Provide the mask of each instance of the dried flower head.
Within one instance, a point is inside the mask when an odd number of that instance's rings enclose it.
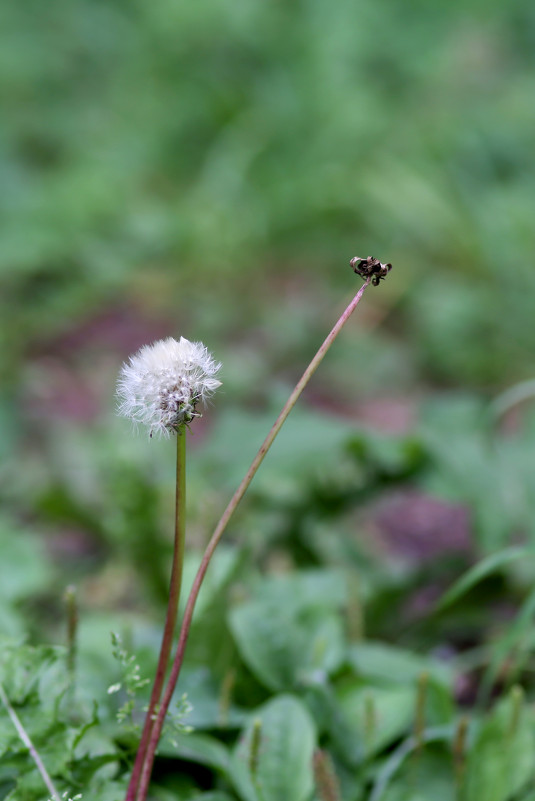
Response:
[[[355,257],[350,260],[350,264],[355,273],[365,279],[371,279],[371,283],[375,286],[379,285],[380,280],[383,280],[392,268],[392,263],[382,263],[372,255],[365,258]]]
[[[222,383],[214,377],[222,365],[214,361],[207,349],[202,343],[193,343],[181,336],[180,341],[170,338],[143,347],[122,366],[118,382],[117,393],[119,400],[118,414],[150,427],[150,434],[169,435],[178,431],[200,415],[196,408],[200,401],[205,402]]]

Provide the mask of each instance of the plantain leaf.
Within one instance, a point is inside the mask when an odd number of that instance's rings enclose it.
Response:
[[[524,557],[534,554],[533,550],[529,548],[515,546],[506,548],[483,559],[467,571],[443,596],[436,607],[436,611],[441,611],[455,602],[482,580],[505,565]]]
[[[481,726],[468,756],[461,801],[507,801],[515,797],[527,784],[534,775],[533,755],[535,748],[535,739],[533,727],[533,713],[524,705],[521,691],[514,687],[508,699],[499,704]]]
[[[305,706],[295,697],[288,694],[276,697],[258,710],[255,716],[240,737],[231,760],[231,777],[240,796],[244,801],[307,801],[313,788],[313,776],[312,761],[316,740],[315,726]]]
[[[260,682],[270,689],[275,691],[290,690],[306,675],[316,671],[329,673],[338,667],[344,656],[343,628],[338,616],[334,613],[319,609],[302,611],[288,608],[273,600],[244,603],[230,613],[230,626],[241,656]]]

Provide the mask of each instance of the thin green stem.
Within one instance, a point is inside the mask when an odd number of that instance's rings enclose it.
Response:
[[[154,758],[166,714],[179,676],[197,597],[212,556],[226,528],[231,517],[250,484],[271,445],[304,389],[317,369],[332,344],[360,301],[371,279],[368,278],[343,313],[317,352],[294,389],[255,457],[250,467],[219,521],[207,546],[190,592],[186,606],[179,636],[179,640],[170,675],[151,733],[139,786],[137,801],[145,801],[147,795]]]
[[[175,525],[174,548],[170,582],[169,598],[162,642],[151,696],[142,734],[126,796],[126,801],[134,801],[137,797],[140,778],[164,683],[172,645],[178,609],[182,579],[185,536],[185,456],[186,432],[185,428],[177,433],[176,483],[175,506]]]
[[[11,704],[2,685],[0,683],[0,698],[21,740],[29,752],[42,778],[53,801],[60,801],[60,797],[36,749]]]

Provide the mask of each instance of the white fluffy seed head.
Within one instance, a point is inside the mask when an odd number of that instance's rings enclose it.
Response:
[[[181,336],[180,341],[170,338],[143,347],[122,366],[117,387],[118,413],[122,416],[129,418],[136,424],[141,423],[149,427],[151,434],[167,436],[178,431],[200,415],[197,409],[198,402],[205,402],[222,383],[214,377],[222,365],[214,361],[207,349],[201,342],[193,343]]]

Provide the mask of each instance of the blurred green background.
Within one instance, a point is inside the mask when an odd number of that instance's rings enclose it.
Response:
[[[5,629],[15,632],[61,619],[59,586],[81,582],[84,603],[95,608],[147,608],[165,598],[172,505],[173,446],[131,435],[127,422],[114,418],[114,385],[121,361],[140,346],[168,334],[202,340],[223,364],[223,389],[190,437],[190,538],[202,543],[292,385],[361,281],[349,270],[349,258],[372,254],[395,265],[387,281],[370,290],[306,394],[305,403],[271,458],[234,535],[243,542],[253,530],[271,544],[301,525],[318,498],[337,511],[350,509],[350,536],[355,537],[354,508],[392,481],[420,494],[413,503],[446,502],[470,518],[460,532],[461,549],[487,552],[531,531],[534,424],[529,413],[493,417],[489,401],[504,389],[533,376],[534,188],[535,6],[526,0],[405,1],[231,3],[226,0],[193,3],[96,0],[5,3],[0,12],[0,68],[2,81],[0,304],[2,362],[0,490],[9,567],[22,573],[6,607]],[[309,552],[301,533],[285,558],[296,564],[347,557]],[[22,530],[46,548],[46,557],[21,562]]]
[[[405,393],[422,384],[490,389],[531,374],[535,335],[531,304],[535,281],[530,255],[533,249],[533,124],[535,12],[529,1],[497,2],[320,2],[235,4],[222,0],[190,5],[173,2],[29,2],[6,4],[1,13],[2,131],[2,337],[9,378],[20,386],[21,365],[50,356],[74,369],[89,361],[90,367],[165,330],[201,338],[226,361],[227,375],[250,392],[255,368],[269,375],[300,365],[356,282],[348,272],[349,257],[371,253],[396,266],[387,284],[368,301],[345,372],[358,372],[355,390]],[[372,347],[364,330],[381,319]],[[150,319],[155,331],[142,330]]]
[[[412,733],[415,681],[428,668],[428,653],[450,672],[429,725],[456,726],[457,711],[507,691],[518,679],[533,696],[535,669],[533,558],[517,550],[503,552],[458,593],[442,616],[434,604],[465,569],[504,548],[535,541],[534,301],[535,191],[535,4],[529,0],[379,0],[180,3],[175,0],[24,0],[0,8],[0,181],[0,634],[12,643],[66,643],[64,588],[76,584],[80,611],[78,701],[99,698],[102,720],[114,727],[115,699],[102,700],[118,676],[108,636],[112,627],[139,653],[143,675],[152,675],[162,624],[172,546],[174,444],[149,439],[115,416],[115,382],[122,361],[142,345],[168,335],[203,341],[222,365],[223,386],[188,438],[188,582],[199,551],[296,380],[359,285],[349,258],[372,255],[395,265],[387,280],[370,289],[286,425],[231,526],[212,568],[190,642],[183,687],[189,692],[197,730],[220,729],[227,744],[250,711],[274,692],[294,692],[307,704],[351,801],[364,800],[391,746]],[[362,756],[369,688],[389,710],[392,679],[405,704]],[[449,755],[443,764],[448,793],[429,788],[438,779],[431,763],[427,797],[454,800]],[[494,791],[493,755],[485,785],[475,780],[467,801],[477,801]],[[25,756],[4,777],[14,787]],[[170,774],[160,762],[158,776],[162,789]],[[483,763],[476,745],[472,758],[475,773]],[[199,789],[194,771],[184,796]],[[491,798],[507,801],[511,787]]]

